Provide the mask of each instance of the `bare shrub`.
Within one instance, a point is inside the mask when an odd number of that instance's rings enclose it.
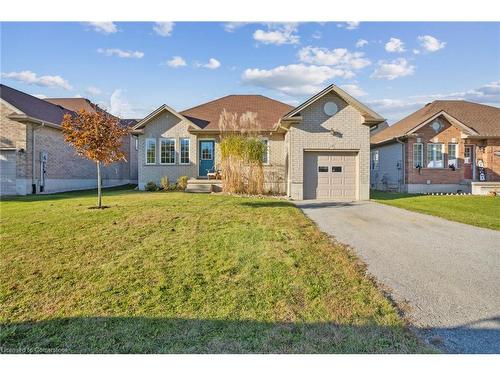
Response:
[[[158,187],[154,181],[149,181],[145,186],[145,190],[147,191],[151,191],[153,192],[158,190]]]

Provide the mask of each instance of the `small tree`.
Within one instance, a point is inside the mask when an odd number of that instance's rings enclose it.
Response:
[[[122,143],[122,137],[128,134],[128,129],[120,126],[119,119],[113,117],[101,110],[94,112],[89,112],[82,110],[75,115],[65,114],[62,124],[62,130],[66,141],[74,146],[77,154],[95,162],[97,170],[98,199],[97,204],[98,208],[102,208],[101,179],[101,164],[107,165],[120,160],[126,160],[124,152],[120,150]]]

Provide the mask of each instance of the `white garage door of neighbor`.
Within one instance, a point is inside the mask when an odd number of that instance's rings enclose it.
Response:
[[[0,151],[0,195],[16,195],[16,151]]]
[[[356,192],[357,154],[352,152],[304,152],[304,199],[346,200],[356,200]]]

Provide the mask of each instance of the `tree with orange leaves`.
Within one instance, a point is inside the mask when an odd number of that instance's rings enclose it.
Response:
[[[89,112],[82,110],[75,115],[65,114],[62,124],[62,130],[66,141],[74,146],[77,154],[95,162],[97,169],[98,208],[102,208],[101,179],[101,164],[107,165],[120,160],[126,160],[124,152],[121,151],[122,141],[122,137],[128,134],[128,129],[120,126],[119,119],[111,116],[104,111]]]

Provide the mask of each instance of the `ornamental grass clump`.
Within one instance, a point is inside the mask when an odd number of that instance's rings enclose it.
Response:
[[[264,190],[264,175],[262,162],[265,151],[266,152],[264,143],[259,139],[254,137],[250,137],[245,140],[245,159],[248,165],[247,168],[248,173],[247,193],[250,194],[263,194]]]
[[[230,193],[262,194],[264,190],[264,177],[262,161],[265,152],[266,152],[264,143],[258,137],[260,126],[254,113],[248,112],[239,116],[235,113],[230,113],[224,110],[221,115],[219,123],[219,128],[221,131],[221,139],[220,143],[222,178],[222,191]]]
[[[170,182],[168,176],[163,176],[160,180],[160,185],[163,191],[168,191],[170,186]]]
[[[187,188],[188,181],[188,177],[186,176],[180,176],[177,181],[177,189],[183,191]]]

